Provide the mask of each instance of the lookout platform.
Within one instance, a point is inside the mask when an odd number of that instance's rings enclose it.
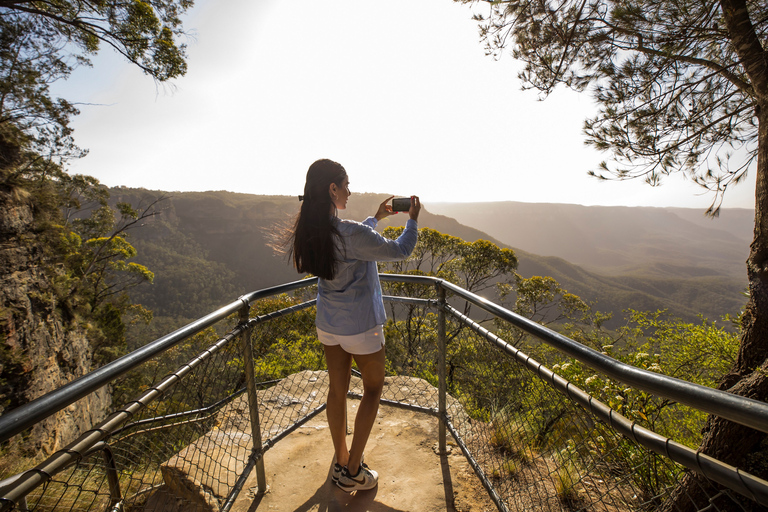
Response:
[[[380,475],[379,485],[375,489],[348,494],[334,485],[330,480],[333,452],[333,447],[324,412],[287,437],[265,454],[268,489],[262,497],[256,496],[255,474],[233,507],[232,512],[293,511],[343,511],[399,512],[424,511],[488,512],[497,510],[461,452],[453,445],[449,454],[441,457],[438,452],[438,422],[436,418],[382,404],[366,449],[366,460]],[[348,399],[348,414],[351,429],[359,401]]]
[[[334,452],[325,410],[282,439],[264,454],[267,485],[266,492],[259,496],[256,471],[252,471],[230,512],[297,511],[329,512],[336,511],[406,512],[421,511],[489,512],[498,510],[460,450],[449,437],[447,454],[440,456],[438,448],[438,418],[420,412],[382,404],[366,447],[366,462],[379,473],[379,485],[375,489],[348,494],[333,484],[330,477]],[[190,466],[206,464],[201,459],[194,463],[186,460],[178,466],[183,471],[166,474],[166,483],[170,485],[170,493],[158,492],[146,505],[143,512],[183,512],[187,502],[174,500],[174,495],[189,493],[191,487],[216,488],[216,480],[200,482]],[[263,395],[262,402],[273,404],[276,409],[288,409],[305,406],[328,393],[325,379],[314,380],[312,387],[301,389],[297,383],[277,387],[281,392]],[[237,441],[223,443],[211,442],[199,447],[204,457],[214,459],[228,458],[235,471],[242,471],[242,458],[237,455]],[[359,400],[348,397],[348,443],[351,444]],[[388,379],[385,389],[387,395],[405,383],[398,379]],[[361,392],[362,386],[359,377],[352,377],[352,391]],[[224,420],[218,424],[223,431],[231,429],[231,421]],[[231,412],[248,413],[235,403]],[[214,450],[228,453],[217,455]]]

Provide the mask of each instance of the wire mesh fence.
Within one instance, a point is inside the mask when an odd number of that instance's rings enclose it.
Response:
[[[119,405],[104,422],[38,467],[15,478],[15,482],[4,481],[3,491],[15,486],[30,475],[42,475],[43,483],[13,502],[5,496],[3,509],[40,510],[220,510],[232,496],[236,485],[252,458],[253,439],[241,340],[243,331],[251,330],[262,437],[268,443],[295,424],[310,411],[321,410],[326,396],[316,389],[308,390],[306,383],[325,379],[324,372],[312,373],[324,367],[323,353],[314,337],[314,312],[297,306],[294,299],[282,296],[256,303],[247,329],[232,316],[215,328],[209,328],[183,341],[117,379],[111,385],[113,403]],[[102,437],[96,448],[85,448],[94,437]],[[271,313],[286,306],[286,318]],[[70,459],[66,463],[56,462],[63,456]]]
[[[194,469],[176,464],[180,451],[198,442],[215,426],[218,410],[243,394],[241,373],[231,363],[239,353],[236,336],[231,333],[221,337],[209,329],[177,345],[113,382],[112,386],[114,410],[107,420],[109,427],[97,427],[92,435],[57,453],[71,454],[71,460],[64,467],[45,472],[46,482],[26,495],[26,507],[31,510],[107,510],[118,505],[130,508],[140,506],[167,485],[166,479],[187,468],[193,476],[204,471],[215,481],[204,481],[218,490],[227,479],[226,473],[211,470],[211,465],[223,463],[216,460],[196,460]],[[101,434],[113,457],[107,458],[92,450],[81,450],[79,446]],[[109,485],[110,475],[117,475],[115,484]],[[171,485],[178,481],[170,478]]]
[[[621,418],[620,414],[549,369],[525,352],[513,347],[449,305],[455,336],[447,348],[448,353],[456,352],[459,362],[448,382],[448,393],[461,398],[449,411],[450,429],[476,464],[476,470],[496,496],[500,508],[509,510],[596,511],[630,510],[634,511],[667,510],[764,510],[764,506],[745,496],[696,476],[693,493],[679,484],[691,471],[622,434],[612,425]],[[561,374],[579,362],[535,343],[526,347],[538,353]],[[587,409],[572,398],[579,393],[591,404]],[[674,500],[670,499],[673,492],[681,495]],[[688,412],[673,403],[673,409]],[[639,431],[643,430],[639,424],[633,423]]]
[[[323,351],[314,331],[314,307],[296,297],[281,295],[254,302],[247,323],[232,315],[217,326],[191,336],[112,382],[114,412],[103,423],[35,468],[0,482],[3,510],[63,510],[200,511],[229,510],[248,475],[269,448],[324,409],[327,393],[327,377]],[[745,496],[703,480],[696,495],[673,503],[669,498],[689,470],[624,435],[609,418],[620,418],[617,411],[593,399],[588,407],[574,397],[581,391],[522,350],[512,347],[465,315],[464,303],[454,300],[447,308],[444,341],[445,370],[440,370],[441,318],[434,291],[409,290],[426,301],[391,301],[390,319],[386,325],[387,369],[382,401],[440,416],[439,382],[443,372],[447,394],[444,421],[500,510],[604,511],[689,510],[761,510],[761,506]],[[547,364],[565,376],[564,366],[577,363],[557,352],[538,351]],[[252,352],[254,402],[249,397],[244,340]],[[362,395],[361,380],[353,377],[350,395]],[[24,483],[36,479],[41,485]]]

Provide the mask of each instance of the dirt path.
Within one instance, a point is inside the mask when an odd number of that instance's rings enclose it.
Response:
[[[414,512],[450,511],[461,512],[489,512],[497,510],[458,448],[449,444],[452,453],[444,457],[437,455],[438,427],[436,418],[423,414],[382,405],[366,449],[366,462],[381,475],[378,488],[349,495],[337,488],[330,480],[333,453],[332,442],[327,427],[326,417],[323,413],[278,443],[266,453],[264,458],[268,489],[263,496],[256,496],[257,484],[254,470],[232,512],[300,511],[327,512],[339,511]],[[350,399],[348,405],[351,430],[359,401]]]

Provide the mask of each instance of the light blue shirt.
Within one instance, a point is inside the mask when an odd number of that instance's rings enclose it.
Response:
[[[318,286],[316,325],[320,329],[332,334],[343,335],[351,335],[358,334],[385,323],[386,317],[376,262],[401,260],[407,258],[415,247],[418,236],[417,222],[409,218],[403,233],[395,240],[387,239],[375,230],[378,221],[373,217],[368,217],[363,223],[335,218],[336,225],[344,243],[337,242],[337,248],[340,258],[336,269],[335,278],[331,280],[319,279]]]

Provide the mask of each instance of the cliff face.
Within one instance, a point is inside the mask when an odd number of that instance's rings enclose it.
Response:
[[[46,259],[39,234],[34,229],[36,211],[32,200],[23,197],[24,192],[4,186],[0,190],[0,415],[45,394],[89,372],[92,368],[93,355],[85,330],[70,319],[63,319],[52,286],[58,270]],[[60,448],[103,417],[111,402],[108,388],[102,390],[73,404],[32,428],[28,434],[18,436],[13,445],[28,456],[50,453]]]

